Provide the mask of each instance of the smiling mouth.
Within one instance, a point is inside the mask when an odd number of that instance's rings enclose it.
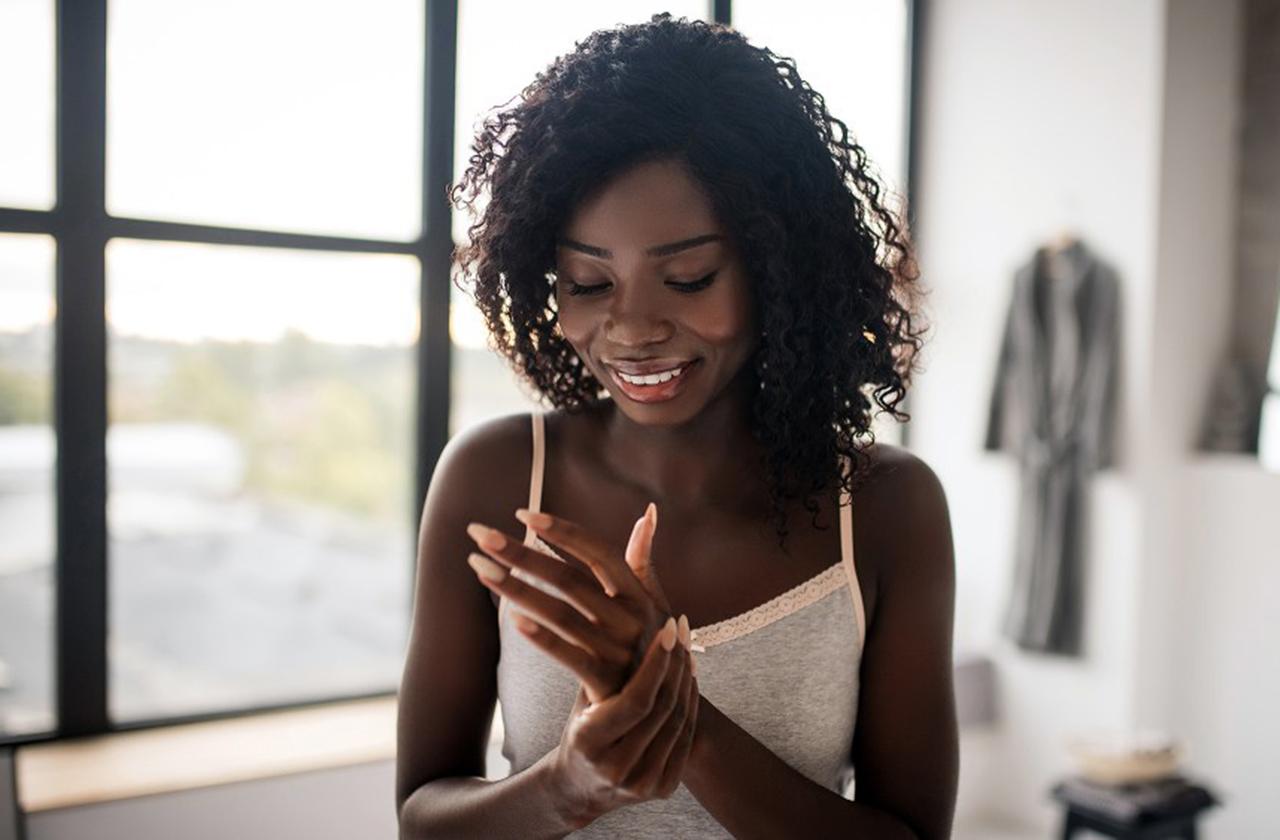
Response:
[[[698,359],[665,370],[643,375],[635,375],[624,373],[611,366],[606,365],[614,381],[625,395],[638,402],[659,402],[674,398],[681,390],[688,371],[696,365]]]
[[[657,385],[671,380],[681,375],[692,363],[685,363],[683,365],[645,375],[636,375],[628,374],[616,369],[612,369],[616,376],[629,384],[638,385]]]

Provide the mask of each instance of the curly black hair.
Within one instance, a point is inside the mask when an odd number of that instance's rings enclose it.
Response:
[[[923,341],[918,267],[904,227],[881,199],[882,188],[862,148],[798,72],[794,60],[753,45],[731,27],[661,13],[642,23],[595,31],[555,61],[510,101],[485,117],[471,146],[468,169],[447,191],[453,205],[476,216],[476,197],[488,192],[481,215],[468,229],[469,242],[455,249],[455,284],[473,297],[486,319],[490,344],[543,399],[572,413],[608,395],[558,329],[555,295],[555,241],[578,202],[608,179],[641,162],[672,159],[682,162],[704,187],[747,267],[762,334],[751,363],[758,380],[751,417],[752,432],[764,450],[779,544],[785,549],[788,500],[800,499],[818,528],[815,495],[836,484],[852,495],[870,468],[871,398],[900,422],[911,418],[896,406],[904,398]],[[852,470],[841,471],[836,453],[850,456]]]

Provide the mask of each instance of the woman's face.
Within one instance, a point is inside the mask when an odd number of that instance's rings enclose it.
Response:
[[[697,415],[733,381],[753,352],[757,338],[751,291],[742,262],[697,182],[678,161],[644,162],[619,175],[581,203],[569,219],[557,243],[556,297],[561,331],[593,375],[605,385],[618,407],[636,422],[654,425],[678,425]]]

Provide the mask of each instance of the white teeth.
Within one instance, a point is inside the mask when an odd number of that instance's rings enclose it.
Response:
[[[617,375],[623,380],[631,384],[642,385],[655,385],[669,381],[682,373],[685,367],[680,368],[649,375],[635,376],[616,371]]]

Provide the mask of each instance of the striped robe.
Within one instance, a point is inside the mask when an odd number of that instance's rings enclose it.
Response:
[[[1120,297],[1116,273],[1077,240],[1055,255],[1046,247],[1037,248],[1028,263],[1016,271],[989,401],[984,450],[1009,452],[1018,459],[1021,487],[1014,551],[1014,576],[1002,623],[1002,633],[1024,650],[1075,656],[1081,654],[1082,576],[1086,479],[1092,471],[1114,465],[1115,412],[1119,359]]]

